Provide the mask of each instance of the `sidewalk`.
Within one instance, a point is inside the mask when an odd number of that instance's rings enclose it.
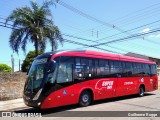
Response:
[[[24,103],[22,98],[17,99],[5,101],[0,101],[0,111],[12,111],[14,108],[16,110],[26,108],[30,108],[28,107],[24,104]]]

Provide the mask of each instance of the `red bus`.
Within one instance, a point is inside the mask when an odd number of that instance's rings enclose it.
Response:
[[[24,89],[24,96],[23,96],[25,104],[32,107],[37,107],[41,109],[44,109],[79,103],[80,106],[86,106],[90,105],[93,101],[103,99],[134,94],[138,94],[139,96],[143,96],[145,92],[153,91],[158,89],[158,81],[156,63],[148,60],[126,56],[107,53],[85,50],[81,50],[77,51],[59,51],[47,53],[41,55],[35,58],[27,74],[27,78]]]

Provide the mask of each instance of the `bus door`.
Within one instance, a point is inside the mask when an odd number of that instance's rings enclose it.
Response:
[[[56,99],[55,101],[57,106],[65,105],[70,104],[71,104],[75,103],[74,90],[72,83],[73,85],[73,64],[74,62],[72,57],[60,57],[60,59],[57,69],[57,75],[56,86],[55,84],[56,89],[57,89],[59,90],[55,91],[55,99]]]

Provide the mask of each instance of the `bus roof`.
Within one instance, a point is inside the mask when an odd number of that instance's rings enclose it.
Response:
[[[48,53],[53,55],[52,58],[56,57],[57,56],[79,56],[84,57],[99,58],[103,59],[118,60],[122,61],[135,62],[145,63],[152,64],[156,64],[155,62],[148,60],[139,58],[133,57],[122,55],[112,53],[102,52],[95,51],[89,50],[68,50],[64,51],[56,51]],[[47,54],[46,52],[45,54]]]

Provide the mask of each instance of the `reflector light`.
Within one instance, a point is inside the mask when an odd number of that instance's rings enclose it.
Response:
[[[51,100],[51,98],[48,98],[48,100]]]

